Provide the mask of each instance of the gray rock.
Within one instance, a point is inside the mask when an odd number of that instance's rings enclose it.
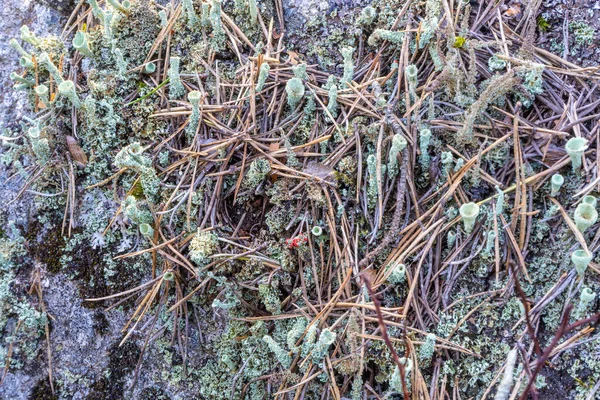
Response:
[[[58,12],[44,5],[40,5],[31,0],[1,0],[0,5],[0,89],[0,129],[11,125],[22,116],[25,104],[25,94],[12,90],[13,83],[10,77],[10,72],[19,72],[18,56],[14,49],[10,47],[8,43],[11,38],[19,38],[19,30],[22,25],[28,25],[32,32],[36,34],[61,33],[63,18]]]

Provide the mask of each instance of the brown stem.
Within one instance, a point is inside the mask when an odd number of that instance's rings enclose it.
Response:
[[[405,400],[409,400],[409,395],[405,380],[406,376],[405,365],[400,362],[396,351],[387,333],[387,328],[384,322],[380,307],[380,303],[373,290],[371,284],[367,275],[363,273],[362,277],[363,281],[372,300],[374,304],[376,311],[379,326],[382,332],[382,336],[385,343],[392,355],[393,359],[399,370],[400,374],[404,398]]]

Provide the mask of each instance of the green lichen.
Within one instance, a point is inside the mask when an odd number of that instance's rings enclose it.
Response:
[[[327,109],[333,118],[337,117],[338,111],[338,105],[337,101],[338,95],[338,90],[337,85],[334,84],[329,87],[328,94],[328,100]]]
[[[387,281],[393,285],[397,285],[403,283],[406,279],[406,266],[401,263],[393,263],[387,268],[391,271]]]
[[[498,56],[497,54],[493,54],[488,60],[488,66],[489,70],[493,72],[505,69],[507,65],[507,62],[499,57]]]
[[[430,162],[430,158],[428,150],[430,144],[432,133],[431,135],[431,130],[427,129],[421,129],[419,136],[419,146],[421,154],[420,155],[420,162],[424,169],[428,169]]]
[[[377,159],[374,154],[370,154],[367,158],[368,183],[368,193],[369,203],[372,207],[376,203],[378,196],[379,187],[377,177]]]
[[[193,237],[189,245],[189,257],[197,266],[202,267],[210,262],[210,256],[216,251],[218,242],[218,236],[213,233],[204,231],[198,230]]]
[[[588,24],[582,21],[571,21],[569,24],[569,31],[573,33],[574,35],[576,45],[581,46],[588,46],[593,42],[595,34],[595,29]]]
[[[199,20],[194,8],[194,6],[192,0],[183,0],[182,5],[182,9],[187,19],[187,24],[190,29],[194,29],[198,24]]]
[[[152,199],[158,194],[159,188],[159,179],[152,165],[152,160],[143,154],[144,148],[137,142],[123,148],[116,156],[114,163],[117,168],[122,169],[129,169],[139,174],[140,176],[140,181],[145,194]]]
[[[335,341],[337,336],[336,333],[328,329],[323,329],[321,332],[317,341],[312,349],[312,358],[313,362],[318,363],[322,361],[325,356],[328,352],[329,348]]]
[[[294,353],[298,353],[300,350],[300,346],[296,346],[296,344],[305,331],[307,326],[308,322],[305,318],[298,318],[292,327],[289,331],[287,335],[287,345],[288,349]]]
[[[354,67],[353,54],[355,49],[351,47],[347,47],[340,49],[344,60],[343,68],[343,76],[340,82],[343,86],[346,82],[347,83],[352,81],[354,74]]]
[[[262,91],[267,80],[270,69],[269,63],[263,62],[260,67],[259,70],[259,74],[256,85],[255,90],[258,92]]]
[[[400,134],[395,134],[392,139],[392,141],[388,157],[387,171],[390,179],[394,179],[398,172],[398,155],[407,147],[407,142],[405,138]]]
[[[425,340],[419,351],[419,359],[421,363],[426,366],[430,364],[433,355],[435,350],[436,334],[430,333],[426,335]]]
[[[180,57],[171,56],[170,58],[168,74],[169,78],[169,98],[174,100],[182,97],[185,93],[185,89],[182,82],[180,78]]]
[[[287,351],[280,346],[271,336],[265,335],[263,338],[264,342],[268,345],[270,349],[275,355],[278,361],[283,367],[287,369],[291,366],[292,360]]]
[[[268,160],[263,158],[255,160],[251,162],[243,184],[244,188],[254,189],[263,182],[271,170],[270,164]]]
[[[226,39],[226,35],[222,24],[221,17],[221,2],[218,0],[212,0],[210,4],[211,4],[210,11],[208,18],[210,22],[212,29],[213,38],[211,44],[214,50],[218,51],[224,48],[225,43]]]
[[[359,17],[357,20],[357,24],[362,25],[371,25],[374,21],[377,15],[376,9],[370,6],[367,6],[363,8]]]
[[[382,29],[376,29],[371,35],[368,40],[368,44],[372,46],[376,46],[379,42],[384,41],[389,41],[390,43],[398,45],[402,43],[404,39],[404,32],[399,32]]]
[[[293,109],[299,104],[303,97],[305,92],[305,88],[303,82],[299,78],[295,77],[289,80],[286,85],[287,101],[288,105]]]
[[[278,283],[278,280],[274,280],[270,283],[259,284],[259,295],[261,299],[265,306],[266,310],[273,314],[281,314],[281,301],[279,297],[279,292],[276,287]]]

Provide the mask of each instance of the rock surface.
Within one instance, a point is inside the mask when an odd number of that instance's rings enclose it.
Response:
[[[11,125],[22,115],[24,104],[24,94],[11,90],[13,83],[10,77],[10,73],[18,69],[18,58],[8,43],[11,38],[19,36],[19,30],[24,23],[29,26],[32,31],[37,34],[42,32],[59,33],[64,22],[62,15],[56,10],[31,0],[3,0],[0,5],[0,123],[0,127],[7,127]]]
[[[106,321],[102,313],[84,307],[76,288],[66,275],[59,274],[42,277],[42,284],[47,311],[53,317],[51,334],[53,369],[54,378],[67,381],[72,377],[73,393],[67,397],[83,400],[88,395],[91,379],[100,374],[108,362],[107,349],[119,333],[119,327],[124,323],[121,313],[111,313],[111,318],[121,319],[115,322]],[[12,90],[13,83],[9,74],[19,69],[18,58],[8,43],[11,38],[18,37],[21,26],[26,25],[36,34],[60,33],[65,21],[64,13],[73,5],[71,1],[49,2],[54,8],[29,0],[3,0],[0,5],[0,124],[2,130],[16,128],[19,120],[24,115],[26,103],[24,93]],[[0,399],[23,400],[34,398],[51,399],[46,358],[45,347],[38,352],[38,361],[22,369],[9,369],[0,390]],[[2,201],[0,211],[18,226],[27,227],[30,215],[36,211],[32,196],[26,194],[13,204],[8,201],[15,199],[24,182],[17,180],[10,180],[4,164],[0,162],[0,197]],[[27,276],[19,276],[15,285],[27,285]],[[98,334],[101,326],[111,332],[107,335]],[[44,246],[42,242],[25,244],[29,246]],[[80,377],[89,377],[90,381],[82,381]]]

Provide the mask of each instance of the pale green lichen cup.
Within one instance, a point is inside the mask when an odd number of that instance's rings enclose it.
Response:
[[[591,205],[592,207],[596,207],[597,203],[597,198],[593,196],[589,195],[587,195],[582,199],[582,203]]]
[[[582,233],[588,228],[597,222],[598,218],[598,213],[595,207],[588,203],[580,203],[577,207],[575,211],[574,216],[575,223],[577,227]]]
[[[139,227],[140,233],[144,236],[150,238],[154,236],[154,230],[150,225],[146,223],[142,223]]]
[[[560,174],[554,174],[551,178],[551,192],[550,197],[555,197],[559,192],[561,188],[564,183],[564,177]]]
[[[571,255],[571,259],[579,276],[583,276],[587,268],[593,257],[592,253],[585,250],[581,249],[574,251]]]
[[[587,140],[583,138],[572,138],[565,144],[565,149],[571,160],[573,172],[580,169],[582,164],[582,158],[585,151],[588,147],[587,144]]]
[[[475,222],[480,211],[480,207],[474,202],[463,204],[460,208],[460,215],[463,220],[465,230],[467,234],[471,233],[473,229]]]

